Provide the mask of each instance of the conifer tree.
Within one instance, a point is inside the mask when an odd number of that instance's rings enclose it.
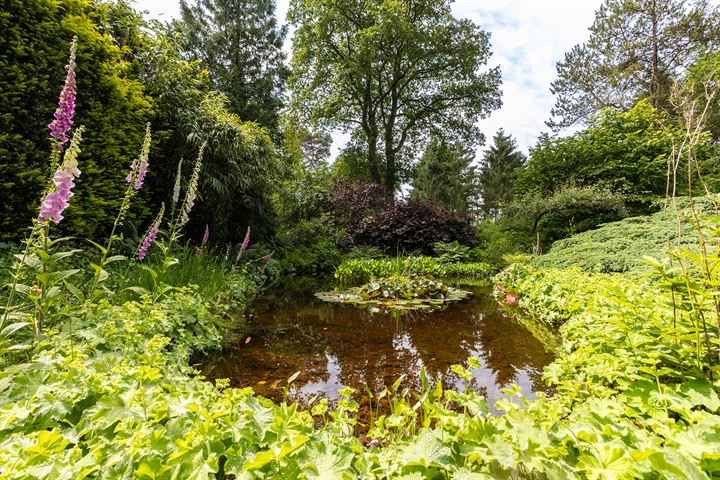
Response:
[[[191,59],[199,60],[202,66],[208,70],[212,87],[227,96],[230,101],[230,110],[244,121],[255,121],[273,131],[278,131],[279,111],[283,104],[283,89],[290,70],[284,65],[285,55],[282,49],[287,29],[277,25],[274,0],[196,0],[192,3],[187,0],[180,0],[182,20],[175,25],[183,36],[181,42],[186,53]]]
[[[672,111],[669,97],[672,84],[687,67],[709,52],[720,49],[720,9],[705,0],[605,0],[596,15],[588,41],[573,48],[557,66],[558,78],[552,84],[551,91],[558,97],[548,125],[557,129],[585,121],[604,108],[612,108],[627,111],[643,98],[649,98],[652,106],[660,111]]]
[[[484,152],[478,177],[479,192],[482,199],[481,204],[481,210],[486,218],[497,218],[502,212],[502,207],[511,201],[514,193],[514,186],[519,170],[526,164],[526,157],[522,152],[518,151],[516,142],[511,136],[500,129],[493,138],[493,144]]]
[[[465,150],[457,143],[452,144],[441,138],[434,137],[422,157],[417,167],[413,181],[413,196],[430,199],[456,211],[466,213],[469,209],[469,199],[472,195],[473,183],[475,172],[474,168],[470,165],[473,159],[472,153]]]

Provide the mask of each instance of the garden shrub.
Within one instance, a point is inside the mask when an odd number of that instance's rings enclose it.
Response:
[[[352,287],[362,285],[375,278],[406,275],[431,275],[435,276],[444,271],[436,260],[430,257],[398,257],[394,259],[352,259],[343,261],[336,269],[334,275],[341,287]]]
[[[463,215],[442,207],[428,200],[413,198],[399,201],[376,214],[365,218],[356,225],[354,229],[348,231],[352,244],[358,245],[363,244],[380,246],[391,252],[411,252],[417,249],[426,254],[432,253],[433,245],[438,242],[450,242],[457,241],[462,244],[473,246],[477,243],[469,217]]]
[[[377,278],[393,276],[412,275],[443,277],[462,277],[476,279],[490,279],[495,270],[489,265],[481,262],[461,263],[441,263],[435,258],[422,256],[416,257],[411,256],[383,259],[352,259],[343,261],[337,268],[334,275],[341,287],[350,287],[359,286]]]

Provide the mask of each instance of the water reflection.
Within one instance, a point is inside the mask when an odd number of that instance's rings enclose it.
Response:
[[[287,379],[297,371],[302,372],[290,388],[290,400],[303,401],[319,394],[334,400],[339,398],[337,390],[347,385],[363,393],[366,383],[374,393],[391,386],[401,375],[406,374],[405,386],[412,389],[419,386],[419,370],[424,366],[430,376],[440,379],[445,387],[462,388],[463,383],[450,369],[451,364],[462,363],[468,356],[477,356],[484,367],[473,371],[472,385],[484,394],[492,404],[504,395],[501,390],[514,383],[522,387],[523,393],[532,399],[537,391],[547,390],[541,379],[542,368],[554,357],[518,322],[499,313],[494,300],[488,293],[478,290],[471,300],[453,305],[442,311],[428,312],[412,312],[399,318],[385,313],[372,313],[356,307],[323,303],[313,298],[311,293],[303,295],[280,294],[258,303],[248,315],[247,320],[253,332],[248,343],[241,341],[204,360],[204,373],[210,378],[230,378],[232,386],[253,388],[258,394],[277,400],[282,399],[282,389]]]

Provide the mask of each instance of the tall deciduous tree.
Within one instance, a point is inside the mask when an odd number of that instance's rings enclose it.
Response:
[[[588,42],[574,47],[557,66],[558,78],[552,84],[551,90],[558,97],[548,125],[555,128],[566,127],[585,120],[607,107],[629,111],[640,99],[649,97],[655,109],[664,110],[670,107],[668,99],[672,83],[679,73],[704,54],[720,47],[720,14],[717,6],[711,6],[707,0],[606,0],[597,12],[595,21],[590,29],[591,34]]]
[[[512,200],[514,192],[514,186],[520,169],[525,165],[526,157],[523,153],[517,150],[517,145],[513,137],[500,129],[493,138],[493,144],[484,153],[478,177],[479,192],[482,199],[481,210],[486,218],[495,218],[501,213],[501,208]]]
[[[202,66],[208,70],[213,88],[225,94],[230,99],[230,110],[245,121],[255,121],[274,131],[278,129],[279,111],[283,104],[283,90],[289,71],[284,63],[285,55],[282,48],[287,28],[277,26],[274,0],[195,0],[192,4],[186,0],[180,0],[182,20],[176,24],[182,35],[182,44],[187,54],[193,59],[200,60]]]
[[[438,129],[469,142],[482,138],[474,123],[500,105],[500,72],[498,67],[481,72],[490,55],[489,35],[471,21],[453,17],[448,0],[292,0],[289,18],[297,28],[293,41],[293,77],[291,82],[296,110],[309,112],[310,118],[330,126],[360,131],[367,144],[367,160],[372,180],[383,185],[386,197],[392,199],[404,166],[427,141],[426,132]]]
[[[434,136],[422,157],[417,167],[413,181],[413,195],[419,197],[433,200],[448,208],[465,214],[469,208],[469,199],[472,194],[475,172],[474,168],[470,165],[474,158],[474,153],[465,149],[457,143],[450,143],[443,139]]]

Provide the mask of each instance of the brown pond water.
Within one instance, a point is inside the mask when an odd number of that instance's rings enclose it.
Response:
[[[223,351],[201,360],[203,373],[210,379],[229,378],[233,387],[252,387],[257,394],[279,401],[283,399],[282,387],[295,372],[301,372],[290,388],[290,400],[302,403],[319,394],[333,401],[341,397],[336,391],[344,386],[354,387],[362,408],[366,405],[365,384],[375,393],[391,385],[402,375],[406,375],[403,387],[418,390],[420,369],[424,366],[430,376],[441,380],[444,386],[462,389],[463,383],[450,369],[451,364],[462,363],[470,356],[478,356],[484,368],[472,370],[472,386],[485,395],[491,405],[505,394],[500,390],[514,383],[520,386],[525,397],[535,398],[535,392],[548,390],[541,379],[542,368],[555,358],[532,334],[516,320],[500,312],[488,289],[466,288],[474,293],[470,300],[449,305],[445,310],[432,312],[411,312],[399,317],[384,313],[373,313],[358,307],[325,303],[314,298],[312,292],[278,291],[256,302],[246,315],[251,334],[227,345]]]

